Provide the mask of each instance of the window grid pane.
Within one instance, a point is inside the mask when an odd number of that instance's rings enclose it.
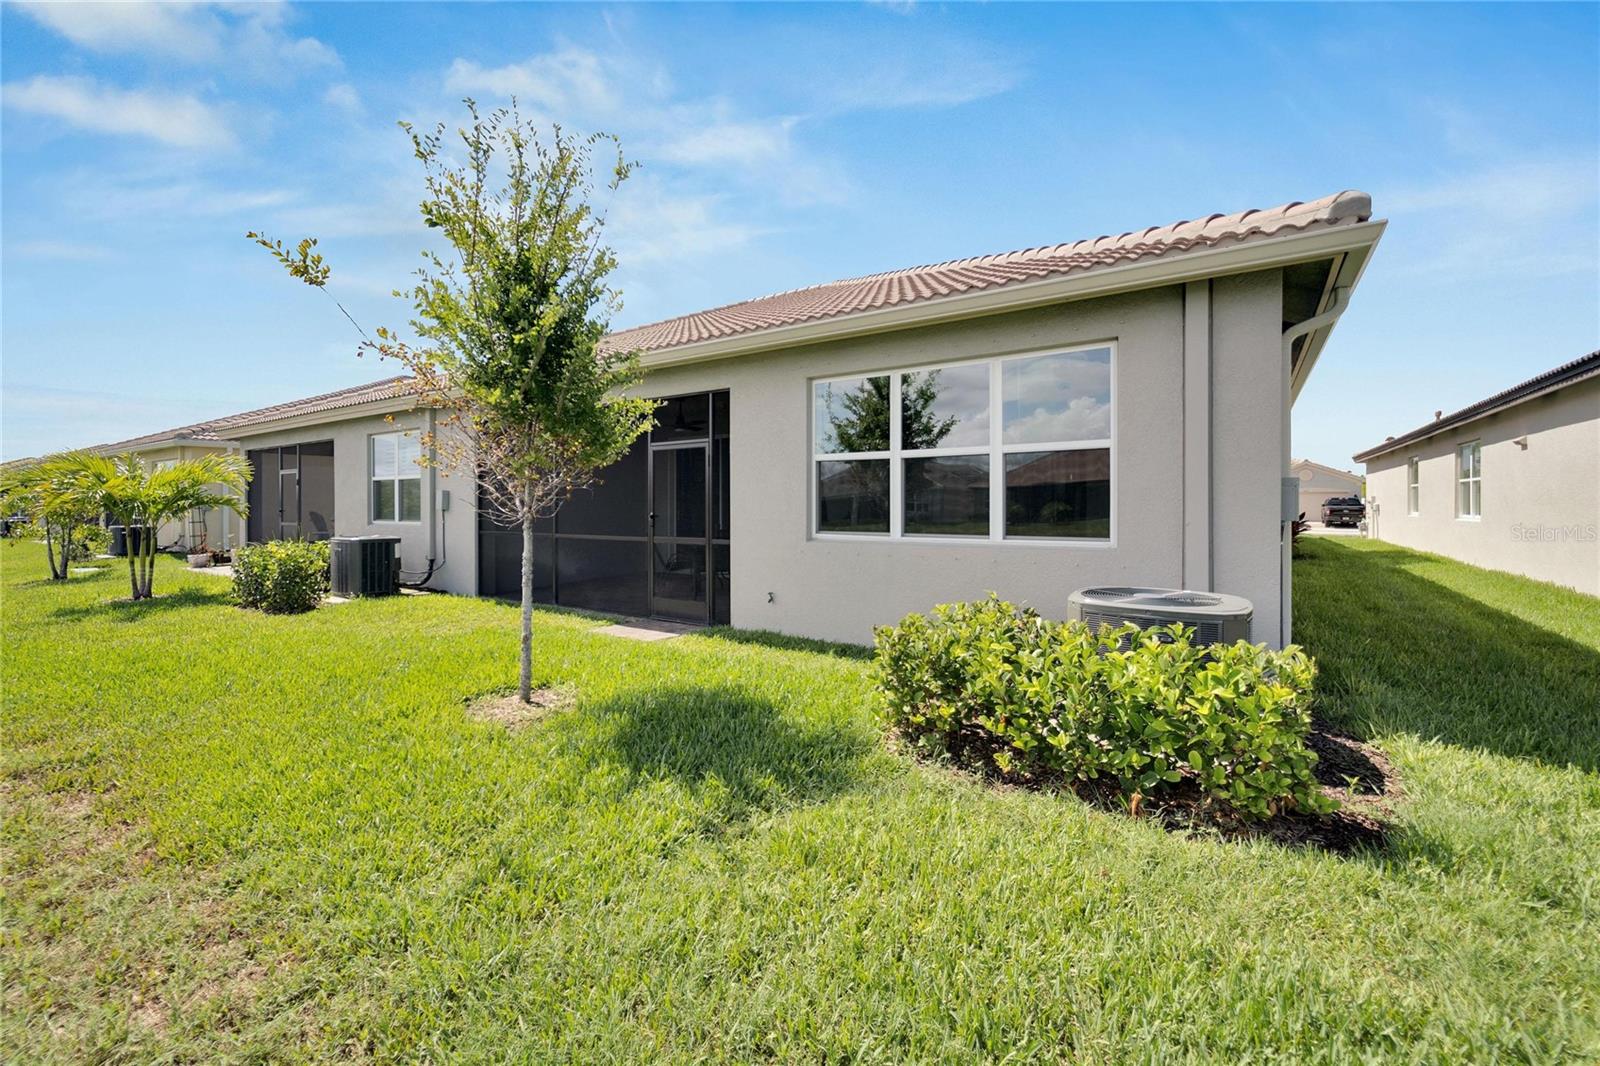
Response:
[[[988,537],[989,530],[989,455],[913,458],[904,460],[904,533],[910,534]]]
[[[814,532],[822,534],[1008,539],[1109,540],[1111,535],[1112,346],[1028,356],[997,357],[944,367],[917,368],[812,383]]]

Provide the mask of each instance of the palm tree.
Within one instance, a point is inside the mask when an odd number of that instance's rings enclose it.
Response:
[[[51,579],[66,580],[69,576],[74,536],[80,528],[97,520],[99,514],[82,501],[63,491],[63,472],[53,461],[59,457],[52,456],[6,473],[0,480],[0,506],[7,514],[26,514],[30,521],[43,527]]]
[[[197,508],[227,508],[242,516],[248,512],[244,497],[251,474],[250,464],[240,456],[215,454],[153,467],[132,453],[113,457],[87,452],[71,452],[45,461],[54,471],[52,483],[58,496],[94,511],[109,514],[130,529],[128,558],[133,600],[151,598],[156,548],[156,532],[161,525]],[[142,534],[135,539],[130,531],[139,530]]]

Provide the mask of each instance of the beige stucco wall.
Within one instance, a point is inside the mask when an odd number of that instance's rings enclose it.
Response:
[[[1517,573],[1600,595],[1600,380],[1592,379],[1376,458],[1366,466],[1371,532],[1385,541],[1454,557],[1476,565]],[[1456,447],[1474,440],[1482,441],[1481,519],[1456,518]],[[1407,461],[1419,458],[1419,514],[1407,515]],[[1526,435],[1526,449],[1514,442]]]
[[[1327,498],[1338,496],[1358,496],[1362,494],[1362,479],[1360,475],[1331,470],[1312,463],[1302,461],[1291,464],[1291,474],[1300,480],[1298,508],[1306,517],[1309,522],[1319,523],[1322,505]]]
[[[411,411],[394,414],[391,422],[381,415],[352,418],[270,433],[240,436],[241,451],[326,440],[334,442],[334,534],[342,536],[387,535],[401,537],[400,554],[407,581],[417,579],[428,564],[430,523],[440,522],[437,550],[444,561],[428,587],[465,595],[476,594],[476,519],[471,479],[447,470],[423,471],[423,508],[420,522],[373,522],[370,518],[369,436],[398,431],[426,432],[427,413]],[[451,496],[450,508],[438,520],[441,494],[447,490]],[[436,489],[430,493],[430,472],[438,477]]]
[[[226,448],[220,444],[197,443],[165,446],[139,450],[134,453],[151,466],[183,460],[197,459],[205,455],[226,452]],[[205,539],[208,546],[218,548],[238,542],[243,520],[223,509],[209,509],[204,516]],[[158,529],[157,544],[163,548],[181,545],[189,548],[191,526],[187,516],[165,524]]]
[[[978,597],[989,591],[1062,618],[1070,590],[1095,583],[1182,585],[1184,524],[1183,290],[1170,287],[1042,309],[653,371],[639,392],[655,396],[724,388],[730,390],[732,624],[837,640],[869,641],[872,627],[943,602]],[[811,379],[1109,341],[1116,341],[1112,544],[1079,546],[822,539],[811,536],[809,401]],[[1284,577],[1280,565],[1280,487],[1288,459],[1280,414],[1287,388],[1281,358],[1281,274],[1271,271],[1215,280],[1211,300],[1213,430],[1211,539],[1216,589],[1242,595],[1254,602],[1254,639],[1277,644]]]

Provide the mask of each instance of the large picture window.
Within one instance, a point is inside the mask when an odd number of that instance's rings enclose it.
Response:
[[[419,522],[421,518],[421,447],[419,438],[414,434],[399,432],[375,435],[370,438],[371,500],[372,522]]]
[[[821,535],[1008,540],[1107,541],[1111,535],[1112,349],[1106,346],[997,358],[812,383],[814,532]]]
[[[1458,484],[1457,513],[1459,518],[1476,519],[1481,517],[1481,442],[1474,442],[1459,446],[1457,454],[1457,480]]]

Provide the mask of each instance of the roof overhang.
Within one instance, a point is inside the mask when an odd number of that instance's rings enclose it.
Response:
[[[1318,313],[1330,308],[1342,291],[1345,310],[1386,228],[1386,221],[1379,220],[1348,227],[1350,231],[1363,230],[1365,239],[1337,251],[1337,258],[1325,285],[1322,301]],[[1294,360],[1290,368],[1290,405],[1296,401],[1342,313],[1342,308],[1338,317],[1307,335],[1299,357]]]
[[[136,444],[115,444],[98,446],[91,450],[105,455],[142,454],[148,452],[180,447],[189,447],[209,449],[226,449],[234,442],[218,439],[200,439],[190,436],[173,436],[152,440],[141,441]]]
[[[1014,311],[1233,274],[1269,269],[1311,260],[1342,257],[1341,271],[1349,271],[1349,285],[1353,288],[1385,227],[1384,221],[1369,221],[1277,236],[1147,259],[1048,278],[746,333],[646,352],[639,357],[642,367],[652,369],[725,358]],[[1309,338],[1304,365],[1307,374],[1332,326]]]

